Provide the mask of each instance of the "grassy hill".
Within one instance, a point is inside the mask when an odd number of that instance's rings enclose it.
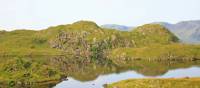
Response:
[[[107,57],[106,53],[112,49],[121,48],[131,48],[148,46],[156,44],[164,45],[168,44],[177,43],[179,39],[175,36],[164,27],[160,25],[156,24],[148,24],[138,27],[134,30],[129,32],[127,31],[122,31],[111,29],[107,29],[99,27],[96,23],[89,21],[79,21],[72,24],[62,25],[47,28],[47,29],[39,31],[23,30],[19,30],[8,32],[1,32],[0,45],[0,55],[3,56],[8,56],[12,55],[23,56],[46,55],[66,55],[71,54],[77,57],[82,58],[86,58],[90,60],[91,58],[94,60],[101,58],[105,58]]]
[[[130,58],[161,58],[168,57],[167,55],[171,54],[172,51],[175,50],[173,53],[174,57],[179,57],[200,58],[196,55],[200,52],[199,51],[198,45],[189,45],[179,44],[179,39],[172,33],[166,28],[161,25],[157,24],[147,24],[138,27],[131,31],[121,31],[112,29],[108,29],[99,27],[96,23],[89,21],[79,21],[72,24],[62,25],[57,26],[48,28],[40,31],[24,30],[17,30],[9,32],[3,31],[0,32],[0,56],[9,56],[13,55],[22,56],[47,55],[66,55],[70,54],[80,58],[94,59],[103,58],[107,58],[109,55],[109,58],[114,58],[125,56],[121,54],[130,53],[125,57]],[[187,50],[187,52],[177,53],[181,49]],[[152,51],[151,54],[147,52]],[[119,55],[114,55],[117,53]]]
[[[147,25],[140,26],[135,29],[132,31],[132,35],[136,44],[136,45],[141,46],[146,46],[154,44],[168,44],[178,42],[178,38],[173,34],[166,28],[158,24],[145,24]]]

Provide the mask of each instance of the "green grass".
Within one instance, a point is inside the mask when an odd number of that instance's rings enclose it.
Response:
[[[104,88],[199,88],[200,86],[200,78],[177,78],[161,79],[153,79],[149,78],[151,79],[131,79],[118,82],[112,84],[108,84],[107,87]]]
[[[37,31],[23,30],[15,30],[17,31],[6,32],[2,34],[1,33],[0,42],[0,56],[19,55],[19,56],[22,55],[22,56],[27,55],[57,55],[57,54],[59,55],[63,52],[60,50],[58,50],[50,48],[48,44],[48,40],[42,37],[36,35]]]
[[[142,26],[140,26],[136,28],[131,32],[132,34],[132,36],[137,46],[148,46],[154,44],[168,44],[176,42],[180,41],[179,40],[177,37],[166,28],[158,24],[146,24]]]
[[[176,44],[161,45],[159,44],[148,46],[148,47],[130,48],[118,48],[111,50],[108,54],[109,57],[108,58],[117,63],[118,62],[125,60],[125,61],[137,59],[148,60],[152,61],[157,60],[192,60],[199,59],[200,57],[200,46],[198,45],[194,45],[178,44],[174,43]]]
[[[53,79],[57,80],[61,78],[62,77],[60,77],[62,73],[59,70],[58,72],[58,68],[56,68],[52,65],[48,63],[50,59],[47,58],[49,57],[37,57],[33,59],[32,59],[29,57],[9,57],[7,58],[1,58],[0,68],[0,79],[5,82],[13,81],[18,82],[18,81],[25,82],[35,82],[49,80],[53,80]],[[2,60],[3,59],[5,60]]]

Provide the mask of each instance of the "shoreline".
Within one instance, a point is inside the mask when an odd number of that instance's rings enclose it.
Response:
[[[124,80],[109,84],[105,84],[104,87],[105,88],[199,88],[200,86],[200,77],[191,78],[187,77],[183,77],[185,78],[148,78],[134,79],[130,79]]]

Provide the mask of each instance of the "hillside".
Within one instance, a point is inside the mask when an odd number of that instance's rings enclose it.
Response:
[[[123,58],[133,58],[133,60],[138,58],[143,59],[150,59],[155,60],[162,58],[163,60],[170,59],[176,59],[180,58],[185,59],[192,60],[200,57],[198,54],[199,52],[199,45],[189,45],[179,44],[179,39],[172,33],[166,28],[158,24],[147,24],[138,27],[131,31],[121,31],[112,29],[108,29],[99,27],[96,23],[89,21],[79,21],[72,24],[62,25],[47,28],[47,29],[39,31],[23,30],[19,30],[8,32],[2,31],[0,36],[0,56],[8,56],[12,55],[23,56],[46,55],[69,55],[76,58],[83,58],[89,61],[96,61],[101,62],[108,58],[114,62],[117,62],[114,60],[120,60]],[[180,48],[181,49],[186,52],[179,52]],[[151,51],[151,53],[147,52]]]
[[[50,55],[59,54],[59,50],[57,50],[50,48],[48,44],[47,39],[46,39],[42,37],[37,36],[37,31],[27,30],[14,30],[16,31],[6,32],[7,31],[1,32],[0,43],[0,56],[4,56],[21,55]]]
[[[166,28],[158,24],[145,24],[147,25],[140,26],[136,28],[133,30],[132,31],[132,35],[133,33],[134,40],[138,46],[145,45],[156,44],[154,43],[159,44],[169,44],[174,42],[178,42],[180,40],[177,37]]]
[[[36,53],[37,51],[40,55],[42,51],[43,53],[44,54],[52,54],[58,51],[62,53],[64,53],[62,52],[76,54],[89,57],[91,53],[91,50],[96,49],[94,50],[99,49],[99,50],[92,52],[103,52],[104,49],[109,49],[121,47],[134,47],[143,46],[155,43],[160,44],[168,44],[172,42],[177,42],[177,38],[165,28],[159,25],[146,25],[139,27],[135,30],[130,32],[120,31],[112,29],[109,30],[104,28],[99,27],[96,23],[89,21],[79,21],[72,24],[62,25],[47,28],[47,29],[39,31],[23,30],[17,30],[9,32],[1,32],[0,42],[1,50],[1,55],[5,54],[12,55],[12,54],[17,55],[25,55],[38,54]],[[50,50],[46,52],[44,50]],[[30,51],[28,52],[25,51]]]

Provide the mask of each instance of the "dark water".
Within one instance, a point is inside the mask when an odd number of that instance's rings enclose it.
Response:
[[[172,78],[191,77],[200,77],[200,70],[199,63],[195,62],[142,62],[138,61],[140,62],[136,62],[131,65],[127,66],[132,69],[124,70],[124,67],[122,71],[117,72],[113,72],[106,74],[101,73],[93,79],[89,80],[87,79],[87,75],[85,75],[86,80],[72,77],[68,77],[68,80],[64,81],[61,82],[54,87],[55,88],[103,88],[104,83],[105,84],[108,84],[119,81],[134,78]],[[88,74],[88,75],[92,75],[96,73],[90,73],[92,74]],[[83,74],[82,76],[84,76]]]

